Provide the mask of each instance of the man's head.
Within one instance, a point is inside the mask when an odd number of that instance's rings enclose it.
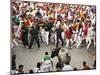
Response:
[[[48,55],[48,52],[45,52],[45,55]]]
[[[19,70],[22,71],[24,66],[23,65],[19,65]]]
[[[86,65],[86,61],[83,61],[83,66],[85,66]]]
[[[37,68],[40,68],[41,64],[39,61],[37,64]]]

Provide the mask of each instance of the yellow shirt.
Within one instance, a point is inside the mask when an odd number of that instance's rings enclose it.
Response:
[[[79,23],[76,23],[76,30],[80,29],[79,28]]]
[[[84,12],[82,11],[80,11],[80,17],[83,17],[84,16]]]
[[[31,13],[32,16],[35,16],[35,14],[37,11],[38,10],[33,10]]]
[[[15,33],[14,31],[11,35],[11,38],[14,39],[15,39]]]

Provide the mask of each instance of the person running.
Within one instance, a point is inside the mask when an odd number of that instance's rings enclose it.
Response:
[[[28,31],[29,31],[27,26],[25,25],[23,25],[21,29],[21,33],[22,35],[21,39],[24,46],[24,47],[28,48]]]
[[[39,28],[38,24],[34,24],[32,27],[32,30],[30,31],[31,35],[30,46],[29,44],[29,48],[30,50],[33,44],[34,39],[35,40],[38,46],[38,48],[40,48],[39,35],[38,36],[39,32]]]
[[[70,43],[71,45],[71,49],[72,47],[73,42],[72,37],[72,32],[71,28],[68,28],[66,32],[65,31],[66,43],[66,48],[69,48]]]
[[[59,39],[62,43],[62,46],[64,46],[64,42],[61,34],[62,34],[63,31],[60,26],[55,30],[57,38],[56,40],[57,40],[56,46],[58,49]]]
[[[88,44],[87,43],[87,48],[88,50],[91,44],[93,39],[94,39],[95,35],[94,29],[91,25],[91,22],[89,22],[89,26],[87,34]],[[94,42],[95,42],[95,41],[94,40]]]

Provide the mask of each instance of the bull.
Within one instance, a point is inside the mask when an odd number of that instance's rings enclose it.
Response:
[[[71,59],[71,55],[68,49],[62,48],[54,48],[53,50],[52,48],[51,54],[51,58],[53,58],[57,56],[59,61],[62,65],[68,63],[70,63]]]

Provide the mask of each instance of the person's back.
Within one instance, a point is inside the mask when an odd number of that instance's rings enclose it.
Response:
[[[38,35],[38,30],[39,32],[38,28],[35,27],[37,26],[33,26],[31,31],[31,35],[34,36]]]
[[[41,18],[42,17],[42,13],[41,15],[39,8],[38,11],[35,13],[35,17]]]
[[[41,72],[48,72],[52,71],[52,65],[51,60],[47,60],[43,62],[40,69],[41,69]]]
[[[21,29],[23,35],[28,35],[28,31],[29,31],[27,26],[23,25]]]
[[[61,21],[62,20],[62,16],[63,15],[59,14],[57,15],[57,19]]]
[[[50,60],[50,56],[49,56],[48,52],[45,52],[45,56],[43,57],[43,61]]]
[[[65,36],[66,34],[66,39],[71,39],[72,34],[71,33],[70,31],[66,31]]]
[[[89,66],[85,65],[87,66],[84,66],[83,70],[90,70]]]
[[[45,52],[45,56],[43,58],[43,62],[41,66],[41,71],[43,72],[47,72],[51,71],[51,69],[53,65],[53,63],[50,56],[49,56],[48,52]]]
[[[50,31],[53,26],[53,23],[49,22],[45,23],[44,27],[45,25],[45,31]]]
[[[47,55],[44,57],[44,61],[49,60],[50,60],[50,56],[48,55]]]
[[[60,28],[58,28],[55,30],[57,34],[57,36],[61,36],[61,33],[64,31]]]

